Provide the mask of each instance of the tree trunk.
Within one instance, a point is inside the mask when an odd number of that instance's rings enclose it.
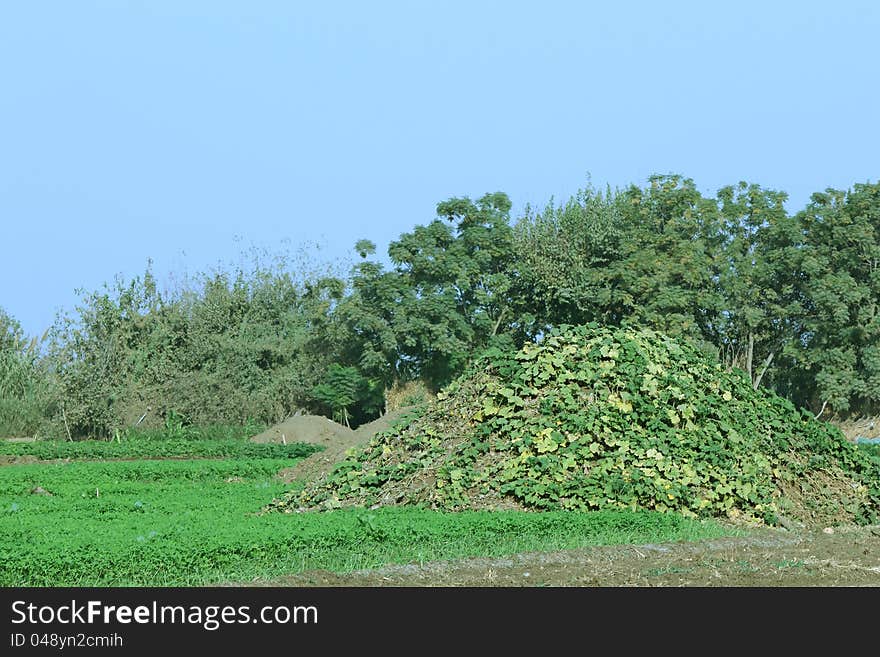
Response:
[[[496,335],[501,323],[501,322],[507,308],[503,308],[499,314],[492,331],[492,336]]]
[[[752,368],[754,345],[754,336],[750,331],[748,341],[748,349],[746,357],[746,370],[749,376],[750,381],[754,381],[752,373]]]
[[[766,372],[770,365],[774,357],[774,352],[771,352],[768,356],[764,363],[763,367],[757,378],[753,381],[753,389],[757,390],[762,378]]]

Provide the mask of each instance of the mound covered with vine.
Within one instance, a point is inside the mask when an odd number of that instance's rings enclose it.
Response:
[[[328,476],[273,503],[285,511],[361,506],[414,504],[441,509],[651,509],[680,512],[689,516],[735,516],[775,523],[791,519],[807,522],[875,522],[880,512],[880,466],[833,427],[762,387],[755,391],[743,371],[728,369],[699,351],[648,329],[615,329],[586,325],[563,327],[516,352],[490,351],[410,420],[376,436],[367,446],[352,454]]]

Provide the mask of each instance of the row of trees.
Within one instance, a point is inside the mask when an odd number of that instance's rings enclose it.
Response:
[[[880,215],[880,185],[857,184],[848,192],[832,190],[813,195],[807,208],[791,216],[784,209],[785,194],[744,183],[721,189],[715,198],[704,198],[689,180],[676,176],[656,176],[646,188],[602,195],[587,191],[560,208],[552,208],[518,223],[518,257],[527,287],[540,301],[540,325],[568,322],[596,321],[608,324],[643,323],[697,344],[731,365],[745,369],[755,385],[767,384],[800,405],[818,410],[824,406],[835,412],[872,412],[880,399]]]
[[[455,198],[438,204],[436,219],[403,235],[389,246],[390,267],[375,258],[375,245],[364,239],[354,245],[360,259],[347,275],[297,275],[281,265],[203,275],[185,289],[161,295],[151,273],[86,295],[74,313],[58,319],[43,349],[26,340],[12,318],[0,314],[0,432],[66,431],[73,435],[106,435],[144,419],[156,422],[172,411],[197,423],[257,421],[271,423],[301,407],[356,424],[380,414],[389,389],[411,380],[435,390],[450,381],[484,348],[513,348],[562,323],[644,324],[691,343],[748,373],[755,387],[762,384],[819,413],[873,412],[880,401],[880,184],[856,184],[851,190],[815,193],[806,208],[791,216],[784,208],[786,194],[745,183],[723,188],[713,198],[702,195],[690,179],[669,175],[651,177],[646,186],[601,192],[587,187],[565,203],[527,212],[512,222],[510,199],[500,192],[477,199]]]

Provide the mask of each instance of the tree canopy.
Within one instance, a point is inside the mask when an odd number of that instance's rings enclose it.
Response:
[[[880,401],[880,183],[857,184],[848,190],[825,189],[797,213],[786,211],[787,194],[742,181],[706,195],[682,175],[654,175],[644,185],[600,191],[588,186],[561,204],[511,217],[512,200],[502,191],[476,198],[454,197],[436,204],[434,217],[389,243],[385,265],[368,237],[353,244],[359,258],[349,272],[303,272],[276,265],[201,274],[188,288],[160,294],[152,272],[81,295],[80,306],[57,319],[47,343],[24,335],[15,319],[0,310],[0,427],[6,433],[35,433],[50,426],[81,435],[107,435],[139,418],[157,422],[170,413],[193,422],[276,421],[301,408],[358,424],[382,412],[386,390],[413,380],[438,391],[489,348],[511,349],[539,340],[561,324],[650,328],[686,343],[747,374],[754,388],[765,385],[815,414],[875,413]]]

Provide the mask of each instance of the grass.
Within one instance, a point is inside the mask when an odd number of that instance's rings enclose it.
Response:
[[[414,563],[467,556],[499,556],[525,551],[548,551],[594,545],[702,539],[732,533],[716,523],[693,520],[669,513],[637,512],[484,512],[446,513],[414,508],[391,508],[295,514],[257,514],[261,507],[290,488],[274,477],[276,471],[293,463],[291,458],[241,458],[228,460],[89,462],[19,465],[0,468],[0,586],[182,586],[269,578],[319,568],[341,573],[391,563]],[[38,486],[52,495],[32,493]]]
[[[74,459],[175,458],[301,458],[317,450],[318,446],[302,443],[278,444],[269,443],[259,444],[235,438],[215,438],[199,440],[183,437],[176,438],[111,441],[42,441],[15,443],[11,442],[0,442],[0,455],[11,456],[30,456],[44,460],[59,459]]]

